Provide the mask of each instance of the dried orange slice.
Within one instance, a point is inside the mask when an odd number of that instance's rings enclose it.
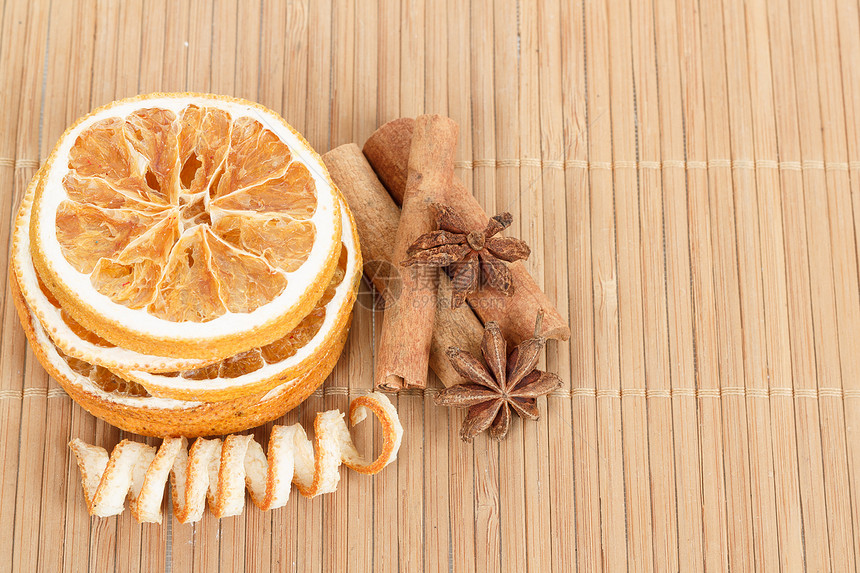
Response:
[[[299,377],[312,368],[316,361],[330,346],[348,319],[355,300],[362,267],[357,231],[350,212],[344,200],[341,206],[343,234],[339,260],[334,274],[318,303],[293,330],[283,337],[269,344],[246,351],[210,365],[161,374],[142,371],[117,372],[120,376],[139,383],[155,396],[187,400],[219,401],[232,399],[238,396],[267,391],[285,381]]]
[[[76,402],[89,412],[113,425],[130,432],[157,437],[178,436],[192,437],[228,434],[256,426],[279,417],[305,400],[328,376],[340,356],[350,325],[349,318],[335,335],[326,351],[317,359],[312,369],[297,378],[285,382],[262,396],[253,394],[226,401],[215,402],[189,401],[153,397],[139,384],[125,380],[106,369],[66,355],[55,346],[36,318],[29,310],[18,286],[17,277],[13,274],[10,281],[11,294],[27,337],[36,356],[47,371]]]
[[[271,110],[247,101],[220,96],[189,94],[154,94],[115,102],[90,113],[66,131],[48,158],[34,195],[29,232],[32,257],[36,273],[74,322],[109,343],[144,355],[219,360],[281,339],[303,319],[322,296],[337,266],[342,227],[338,194],[320,158],[294,129]]]
[[[356,227],[346,203],[341,199],[343,239],[337,268],[322,297],[314,308],[295,328],[282,338],[263,347],[249,350],[224,360],[211,363],[205,361],[144,355],[112,345],[74,322],[40,282],[29,257],[27,232],[31,200],[38,173],[20,205],[14,238],[12,266],[27,305],[49,335],[61,354],[97,368],[110,370],[117,378],[142,384],[152,395],[183,400],[219,401],[253,393],[264,392],[286,380],[297,377],[310,369],[320,354],[327,349],[347,318],[354,302],[362,265]]]
[[[144,354],[117,346],[87,330],[74,320],[42,282],[35,270],[30,254],[29,230],[32,201],[42,172],[40,170],[30,183],[20,205],[13,234],[11,267],[27,306],[62,354],[104,368],[115,370],[141,370],[151,372],[165,372],[204,367],[213,361],[194,358],[174,358]]]

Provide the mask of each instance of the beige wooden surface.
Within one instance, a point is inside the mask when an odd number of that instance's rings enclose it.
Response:
[[[87,517],[77,469],[66,444],[73,436],[109,448],[126,435],[83,412],[49,379],[28,349],[1,274],[0,431],[0,571],[364,571],[368,570],[645,571],[855,571],[860,565],[860,292],[860,11],[857,0],[584,0],[406,0],[44,1],[4,0],[0,24],[0,263],[7,264],[10,219],[25,186],[67,125],[94,107],[120,97],[155,91],[207,91],[250,98],[280,112],[321,152],[353,140],[361,145],[378,124],[428,111],[449,114],[462,126],[456,171],[488,211],[512,210],[516,218],[512,232],[533,246],[528,267],[572,325],[571,343],[550,343],[544,365],[562,377],[565,387],[541,402],[541,421],[515,425],[501,446],[482,437],[467,446],[456,437],[462,414],[433,406],[434,389],[405,392],[395,399],[406,433],[398,462],[373,479],[344,471],[338,492],[311,500],[294,495],[285,509],[189,524],[138,525],[128,513],[110,520]],[[285,421],[308,423],[319,409],[346,408],[351,397],[369,389],[381,319],[366,292],[356,307],[350,341],[328,383]],[[369,450],[378,436],[362,428],[358,445]],[[266,444],[270,425],[254,432]]]

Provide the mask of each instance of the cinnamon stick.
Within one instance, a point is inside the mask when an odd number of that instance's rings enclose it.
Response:
[[[497,321],[509,343],[517,344],[533,335],[534,318],[541,309],[544,313],[542,336],[566,341],[570,336],[570,328],[541,289],[537,285],[522,263],[516,262],[509,265],[513,279],[514,295],[506,296],[491,289],[484,289],[466,299],[482,322]],[[364,145],[363,151],[378,177],[398,204],[402,202],[408,171],[409,151],[415,128],[415,119],[401,118],[386,123],[374,132]],[[458,177],[454,177],[446,203],[461,215],[466,224],[476,229],[483,229],[489,217]]]
[[[323,155],[323,159],[335,183],[345,198],[353,214],[359,235],[366,276],[388,302],[393,292],[399,290],[395,275],[393,280],[391,270],[393,245],[400,216],[400,209],[380,182],[357,145],[350,143],[336,148]],[[455,371],[445,353],[448,347],[457,346],[478,356],[483,330],[482,324],[467,305],[452,310],[450,303],[452,289],[450,279],[442,273],[440,277],[438,303],[430,347],[429,364],[444,386],[448,387],[464,382],[459,374]]]
[[[424,388],[426,384],[432,330],[435,318],[439,271],[435,268],[427,266],[404,267],[407,249],[418,237],[434,228],[434,214],[431,204],[443,201],[453,177],[453,164],[459,129],[453,120],[439,115],[420,115],[415,121],[408,159],[408,172],[402,199],[402,209],[395,240],[392,259],[400,274],[401,292],[395,301],[385,309],[375,371],[375,387],[388,390],[396,390],[406,387]]]

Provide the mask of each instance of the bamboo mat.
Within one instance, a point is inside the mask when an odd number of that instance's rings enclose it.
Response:
[[[7,265],[10,219],[24,188],[67,125],[91,109],[116,98],[153,91],[209,91],[253,99],[281,113],[321,152],[353,140],[361,145],[376,127],[391,119],[432,111],[452,116],[462,127],[457,172],[489,212],[512,210],[516,219],[511,233],[533,246],[528,267],[573,327],[570,343],[550,343],[544,365],[563,379],[566,386],[541,402],[541,421],[516,422],[502,445],[482,438],[467,446],[456,437],[463,414],[433,406],[434,390],[405,392],[395,399],[406,433],[398,462],[373,479],[344,471],[338,492],[308,501],[294,493],[287,507],[263,514],[250,505],[242,516],[190,524],[138,525],[129,515],[90,520],[67,442],[74,436],[111,449],[124,435],[81,410],[49,379],[28,349],[3,277],[0,388],[0,571],[362,571],[370,570],[641,571],[856,571],[860,562],[860,282],[860,11],[857,0],[685,1],[380,0],[68,1],[4,0],[0,27],[0,264]],[[284,421],[309,423],[319,409],[341,408],[369,387],[381,319],[366,292],[356,307],[351,337],[328,383]],[[361,428],[358,447],[370,450],[378,436]],[[266,444],[270,424],[254,432]]]

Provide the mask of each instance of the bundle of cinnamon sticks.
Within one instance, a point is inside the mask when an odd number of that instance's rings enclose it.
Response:
[[[478,355],[483,330],[482,323],[497,321],[505,336],[515,344],[533,335],[534,316],[543,311],[543,337],[565,340],[571,335],[569,327],[520,262],[509,263],[512,288],[509,296],[488,287],[467,295],[468,306],[451,307],[452,285],[447,275],[432,266],[404,266],[407,250],[419,236],[435,229],[434,205],[445,205],[458,213],[463,222],[471,228],[483,229],[490,218],[452,170],[459,131],[454,120],[438,115],[422,115],[415,119],[403,118],[384,124],[367,141],[362,152],[355,144],[346,144],[322,156],[333,180],[345,197],[356,219],[367,277],[387,299],[374,379],[376,387],[386,390],[425,387],[429,365],[447,388],[463,381],[447,360],[445,350],[452,345]],[[390,272],[379,272],[380,265],[386,265]]]

